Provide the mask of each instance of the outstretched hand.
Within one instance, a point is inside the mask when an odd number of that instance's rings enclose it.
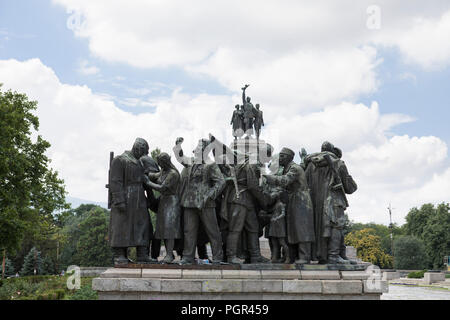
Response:
[[[184,139],[183,137],[179,137],[176,139],[176,143],[174,144],[178,145],[182,143],[183,143]]]

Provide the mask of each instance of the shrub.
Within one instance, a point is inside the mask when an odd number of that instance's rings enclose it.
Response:
[[[70,299],[71,295],[75,295],[77,300],[97,299],[97,293],[91,289],[90,285],[92,281],[92,278],[81,278],[81,282],[82,286],[80,290],[69,290],[66,283],[68,277],[50,276],[38,275],[40,276],[31,276],[16,278],[5,279],[0,282],[0,300],[55,300]]]
[[[75,294],[73,294],[70,298],[70,300],[96,300],[98,299],[98,295],[96,291],[92,290],[92,289],[91,285],[84,285],[78,290],[76,290]]]
[[[358,257],[364,261],[373,263],[381,268],[392,268],[392,257],[383,251],[381,245],[381,238],[376,234],[374,229],[367,228],[357,231],[351,232],[345,236],[345,244],[356,248]]]
[[[418,271],[409,273],[407,277],[410,278],[422,278],[424,277],[424,273],[428,271],[429,270],[421,270],[423,271]]]

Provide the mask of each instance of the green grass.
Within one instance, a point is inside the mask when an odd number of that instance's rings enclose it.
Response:
[[[92,277],[81,277],[81,288],[78,290],[69,290],[67,287],[67,283],[68,275],[64,276],[30,276],[0,280],[0,300],[97,300],[97,293],[91,289]]]
[[[450,273],[447,273],[445,276],[445,278],[450,278]]]

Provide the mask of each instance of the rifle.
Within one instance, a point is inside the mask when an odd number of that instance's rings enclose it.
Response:
[[[235,188],[236,198],[239,199],[240,195],[240,191],[239,191],[237,179],[235,167],[234,165],[230,165],[230,170],[233,183]]]
[[[301,152],[299,152],[299,155],[301,160],[301,164],[304,170],[305,168],[306,170],[306,165],[305,160],[306,162],[306,157],[308,156],[307,151],[306,152],[305,148],[301,148]]]
[[[110,187],[111,179],[110,174],[111,176],[111,166],[114,156],[114,152],[110,152],[109,168],[108,173],[108,184],[105,185],[105,186],[108,190],[108,209],[111,209],[112,203],[112,193]]]
[[[236,156],[232,150],[220,141],[210,133],[209,136],[210,143],[216,143],[216,144],[221,146],[221,149],[225,148],[226,155],[233,155],[233,163],[229,165],[230,169],[231,177],[234,185],[236,194],[236,198],[239,199],[240,195],[240,192],[238,186],[236,171],[235,165],[237,165],[237,161]]]
[[[345,202],[347,208],[349,206],[348,201],[345,194],[346,194],[344,189],[342,181],[338,172],[332,161],[330,156],[327,154],[325,154],[324,157],[328,164],[332,172],[334,185],[332,187],[333,189],[337,189],[341,191],[343,195]]]

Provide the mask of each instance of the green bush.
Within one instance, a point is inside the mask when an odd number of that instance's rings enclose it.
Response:
[[[32,295],[42,286],[38,283],[35,283],[27,281],[23,279],[17,278],[7,279],[3,280],[0,289],[0,300],[9,300],[22,299],[22,297],[26,297]]]
[[[420,271],[414,272],[409,273],[407,277],[410,278],[422,278],[424,277],[424,273],[428,271],[429,270],[424,270]]]
[[[92,289],[91,285],[83,285],[85,286],[81,286],[79,290],[76,290],[75,294],[73,294],[70,298],[70,300],[96,300],[98,299],[98,295],[96,291],[92,290]]]
[[[48,276],[41,275],[37,276],[31,276],[6,279],[0,281],[0,300],[60,300],[64,299],[85,300],[92,300],[97,299],[97,293],[91,289],[92,278],[85,277],[81,278],[81,288],[78,290],[69,290],[67,287],[67,282],[68,276],[61,277],[59,276]]]

